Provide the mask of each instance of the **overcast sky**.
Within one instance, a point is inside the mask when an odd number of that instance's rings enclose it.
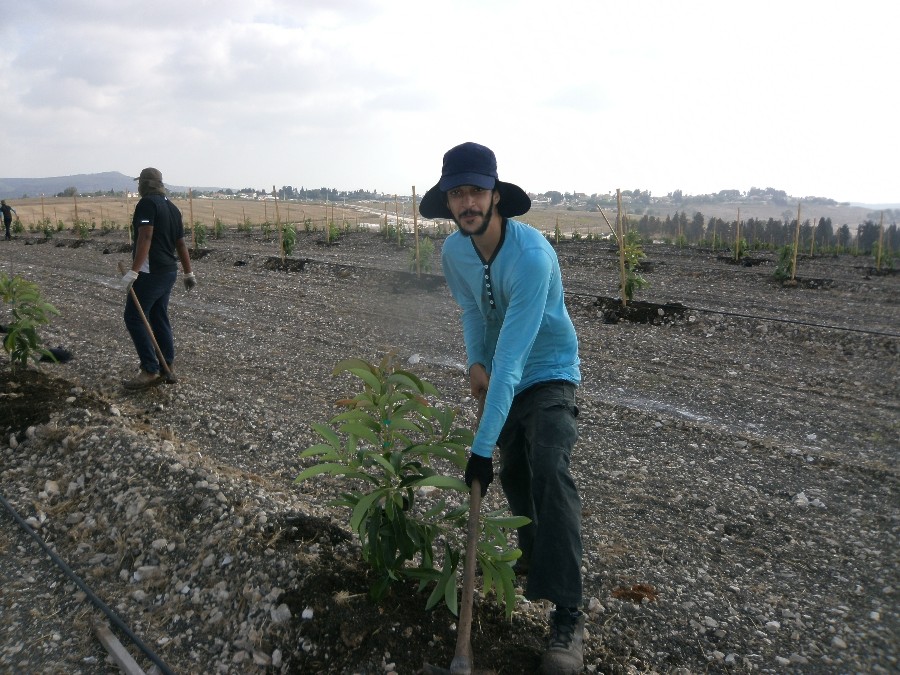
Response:
[[[444,151],[469,139],[490,146],[498,156],[500,178],[534,192],[614,192],[616,188],[695,194],[773,186],[797,197],[816,196],[871,204],[900,203],[900,56],[896,39],[900,4],[887,0],[847,2],[743,0],[683,1],[523,0],[159,0],[137,3],[120,0],[3,0],[0,21],[0,177],[39,177],[114,171],[136,176],[143,166],[157,166],[171,185],[269,188],[275,186],[375,190],[389,194],[422,193],[438,180]]]

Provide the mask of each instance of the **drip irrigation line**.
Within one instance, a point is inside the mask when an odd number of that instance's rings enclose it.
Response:
[[[121,630],[160,670],[165,675],[174,675],[174,673],[159,657],[136,636],[118,615],[99,598],[83,581],[43,540],[22,518],[7,500],[0,493],[0,501],[16,522],[41,548],[60,569],[82,590],[95,606],[103,612],[117,628]]]
[[[754,315],[690,306],[679,304],[678,306],[684,310],[728,316],[780,323],[787,323],[830,330],[856,332],[870,335],[896,338],[900,338],[900,334],[896,333],[859,328],[828,325],[798,320]],[[566,295],[596,299],[598,295],[594,294],[573,292],[565,292]]]
[[[900,334],[884,331],[880,331],[858,328],[837,326],[810,322],[792,319],[777,318],[737,313],[721,310],[717,310],[684,306],[688,310],[725,315],[729,316],[773,322],[794,324],[831,330],[857,332],[872,335],[896,338],[900,338]]]

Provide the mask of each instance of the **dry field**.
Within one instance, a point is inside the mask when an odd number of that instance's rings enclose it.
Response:
[[[389,199],[381,202],[351,203],[278,202],[277,209],[273,200],[262,201],[242,199],[198,199],[180,199],[174,200],[184,214],[185,223],[193,221],[211,226],[217,217],[231,230],[248,219],[254,226],[266,222],[276,223],[276,214],[280,222],[301,225],[309,217],[316,229],[322,229],[324,221],[332,221],[339,227],[349,226],[353,229],[382,222],[386,214],[390,223],[395,223],[398,217],[411,229],[413,220],[410,201]],[[528,213],[528,222],[545,233],[553,233],[557,225],[563,233],[579,232],[583,236],[607,237],[611,232],[606,219],[615,224],[615,210],[607,209],[604,214],[584,211],[570,211],[560,207],[539,206]],[[75,218],[76,202],[70,198],[10,200],[26,229],[36,227],[41,220],[49,217],[54,224],[61,219],[69,229]],[[121,229],[129,225],[135,199],[83,198],[77,200],[78,218],[93,223],[99,228],[105,220],[114,221]],[[698,209],[707,218],[718,217],[730,223],[737,218],[739,209],[742,219],[780,219],[787,210],[796,218],[796,205],[789,207],[771,205],[725,204],[703,204],[695,207],[683,207],[690,218]],[[801,220],[831,218],[835,229],[847,223],[853,231],[871,215],[867,208],[836,206],[802,206]],[[427,230],[450,231],[451,224],[419,220],[419,226]],[[664,219],[667,212],[674,213],[683,209],[654,207],[647,212]]]

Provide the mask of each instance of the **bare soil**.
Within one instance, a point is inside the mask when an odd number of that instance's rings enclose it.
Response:
[[[426,661],[447,668],[453,656],[455,620],[443,607],[426,613],[425,596],[400,585],[381,606],[365,598],[369,580],[342,510],[326,505],[342,488],[332,480],[294,486],[300,451],[316,441],[309,424],[331,418],[337,400],[357,390],[351,378],[331,376],[334,363],[351,356],[375,361],[390,351],[441,391],[440,403],[460,409],[463,423],[474,423],[457,312],[439,270],[440,239],[428,274],[410,273],[408,249],[371,232],[349,232],[328,246],[320,233],[301,233],[295,255],[283,260],[272,240],[232,230],[195,252],[198,289],[174,291],[171,308],[178,349],[178,384],[127,395],[120,383],[138,368],[121,316],[125,297],[117,286],[116,262],[128,258],[121,231],[88,239],[20,237],[0,244],[0,270],[32,280],[62,313],[42,331],[45,344],[70,349],[74,359],[16,374],[0,366],[0,494],[174,672],[413,673]],[[898,449],[900,445],[900,295],[895,274],[875,274],[868,259],[801,257],[796,286],[773,281],[774,260],[737,266],[715,252],[648,246],[650,286],[638,296],[652,305],[644,323],[615,311],[617,258],[605,243],[565,242],[557,246],[583,361],[580,433],[572,468],[583,497],[585,608],[589,616],[584,662],[589,672],[893,672],[898,667]],[[16,523],[0,516],[0,668],[16,672],[116,673],[91,631],[91,621],[102,617]],[[491,598],[478,600],[473,640],[477,665],[503,673],[534,672],[546,631],[545,606],[520,601],[510,622]],[[505,506],[498,486],[492,486],[486,507]],[[149,660],[119,633],[140,663]]]

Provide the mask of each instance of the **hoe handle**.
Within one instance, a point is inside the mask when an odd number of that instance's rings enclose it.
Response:
[[[473,478],[469,498],[469,511],[467,523],[467,540],[463,579],[462,596],[459,617],[456,651],[450,667],[451,675],[470,675],[473,671],[473,654],[471,644],[472,607],[474,594],[476,555],[478,539],[481,496],[481,486],[477,478]],[[476,430],[484,410],[485,395],[479,396],[476,423]]]
[[[471,675],[473,668],[473,657],[470,637],[472,621],[472,607],[474,593],[476,554],[481,496],[480,482],[473,478],[470,493],[470,500],[467,527],[467,539],[462,592],[462,600],[460,608],[457,641],[455,654],[451,664],[450,671],[452,675]]]

